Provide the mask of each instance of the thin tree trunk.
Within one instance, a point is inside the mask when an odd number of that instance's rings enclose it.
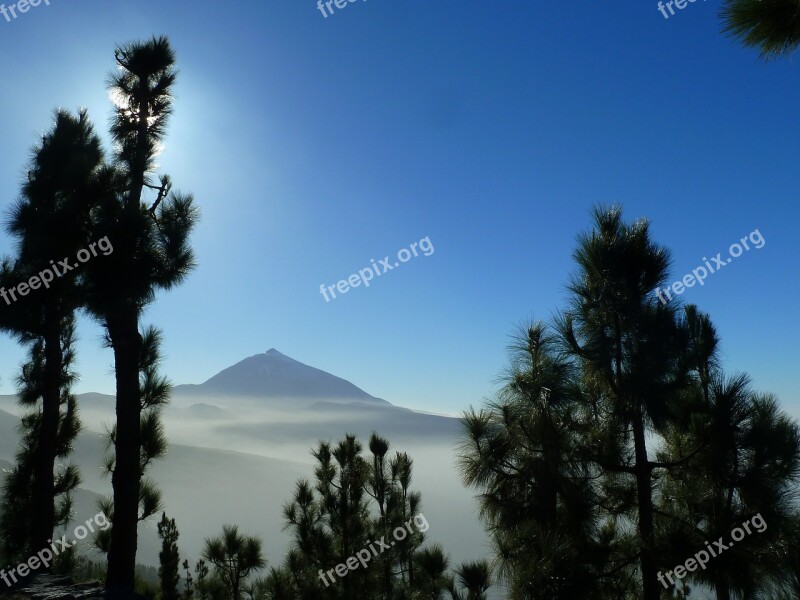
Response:
[[[342,523],[343,527],[342,536],[342,563],[346,562],[351,554],[350,547],[350,541],[349,496],[349,481],[344,476],[342,479],[342,492],[343,496],[342,507]],[[352,600],[352,578],[347,576],[343,578],[344,596],[345,600]],[[345,468],[349,470],[349,465],[346,464]]]
[[[135,580],[135,566],[138,537],[139,496],[142,476],[140,465],[141,441],[141,409],[139,379],[139,365],[141,338],[138,329],[138,312],[135,307],[126,307],[108,320],[109,334],[114,348],[117,389],[116,409],[117,413],[116,463],[112,479],[114,494],[114,517],[108,563],[107,589],[113,588],[125,591],[133,591]],[[130,166],[131,185],[124,212],[132,217],[139,211],[147,166],[147,151],[149,112],[149,96],[146,80],[137,91],[140,107],[135,163]],[[132,246],[120,242],[120,251],[126,252],[131,260],[135,260],[135,241],[131,240]]]
[[[637,490],[639,525],[639,532],[641,543],[640,565],[642,574],[643,592],[643,600],[659,600],[660,593],[657,578],[657,570],[654,558],[654,519],[651,482],[651,472],[647,454],[644,420],[641,404],[637,399],[633,423],[633,427],[636,461],[635,465]]]
[[[37,443],[33,488],[31,501],[34,517],[32,525],[32,551],[38,551],[49,547],[55,526],[54,490],[55,486],[54,470],[56,458],[56,444],[59,424],[61,391],[60,384],[63,361],[61,345],[60,324],[57,316],[50,312],[45,318],[44,353],[45,357],[44,376],[42,395],[42,420]]]
[[[240,578],[238,574],[235,574],[233,579],[232,592],[232,600],[240,600]]]
[[[545,500],[543,510],[543,519],[544,523],[547,527],[551,527],[556,524],[557,520],[558,506],[558,490],[557,483],[559,479],[560,460],[559,451],[557,444],[557,433],[551,423],[545,408],[545,413],[541,418],[547,420],[544,424],[543,441],[543,447],[542,449],[545,466],[545,471],[548,475],[548,480],[545,484]]]
[[[728,584],[723,579],[723,577],[717,577],[717,581],[715,583],[716,592],[716,596],[717,600],[731,600],[730,590]]]
[[[138,329],[138,314],[135,308],[126,308],[121,314],[108,320],[108,329],[114,351],[117,387],[116,409],[117,425],[115,445],[116,459],[112,480],[114,499],[114,511],[108,562],[107,589],[130,591],[134,590],[136,556],[138,539],[137,532],[139,517],[139,497],[141,481],[140,459],[141,443],[141,409],[139,379],[139,361],[141,341]]]

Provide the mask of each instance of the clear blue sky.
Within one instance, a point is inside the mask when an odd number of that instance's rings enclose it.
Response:
[[[183,287],[160,296],[144,319],[165,329],[165,371],[175,383],[199,383],[238,360],[271,348],[348,379],[373,394],[404,406],[453,414],[489,395],[505,363],[508,335],[515,323],[530,317],[548,319],[563,303],[576,235],[589,227],[592,204],[620,202],[628,218],[649,217],[655,238],[674,250],[674,280],[758,227],[766,242],[681,296],[711,314],[721,333],[726,367],[750,372],[758,389],[774,392],[799,416],[798,227],[800,56],[767,64],[719,33],[718,2],[696,2],[666,21],[651,0],[611,3],[358,1],[324,19],[313,0],[178,3],[158,1],[51,0],[8,23],[0,16],[0,209],[5,210],[18,191],[30,148],[50,125],[53,108],[86,106],[104,138],[110,110],[105,83],[116,44],[157,34],[168,34],[178,54],[180,72],[175,109],[161,165],[181,190],[194,193],[203,213],[194,240],[200,265]],[[331,284],[428,235],[436,250],[326,304],[318,286]],[[79,391],[113,391],[111,351],[100,347],[101,328],[87,320],[80,329]],[[7,337],[0,340],[0,393],[10,393],[23,352]],[[0,254],[12,251],[4,236]]]

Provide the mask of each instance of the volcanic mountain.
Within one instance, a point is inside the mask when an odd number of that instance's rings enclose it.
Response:
[[[275,400],[304,400],[314,402],[326,401],[331,402],[356,402],[388,404],[385,400],[374,397],[351,383],[324,371],[307,365],[289,357],[273,348],[264,353],[251,356],[222,371],[200,385],[179,385],[174,388],[173,393],[177,396],[186,396],[211,398],[218,397],[238,397],[263,398]]]

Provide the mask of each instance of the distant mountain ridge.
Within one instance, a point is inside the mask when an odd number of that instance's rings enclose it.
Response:
[[[316,368],[307,365],[285,355],[273,348],[266,352],[249,357],[227,368],[200,385],[177,385],[173,391],[178,396],[241,396],[255,398],[343,401],[390,404],[384,400],[374,397],[348,381]]]

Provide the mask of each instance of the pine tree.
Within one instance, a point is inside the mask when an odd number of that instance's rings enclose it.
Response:
[[[656,474],[669,466],[650,459],[647,436],[664,428],[669,420],[671,407],[687,384],[686,333],[679,325],[674,306],[660,303],[653,291],[667,281],[670,256],[667,250],[651,241],[646,221],[627,224],[623,222],[620,208],[609,209],[595,209],[595,231],[581,236],[574,255],[578,268],[569,287],[571,294],[570,306],[560,323],[560,331],[570,356],[579,362],[584,386],[594,394],[593,402],[599,412],[595,438],[597,445],[596,461],[619,492],[630,495],[630,506],[635,512],[643,600],[659,600],[661,585],[657,580],[659,558],[654,505],[654,483]]]
[[[162,549],[159,555],[160,566],[159,571],[161,600],[178,600],[179,596],[178,589],[180,578],[179,572],[180,564],[180,556],[178,546],[179,533],[175,520],[167,518],[166,513],[162,513],[162,518],[158,525],[158,534],[162,542]]]
[[[698,312],[695,306],[686,306],[685,323],[691,334],[692,366],[697,385],[675,425],[668,430],[660,460],[681,464],[681,468],[671,471],[663,484],[662,511],[667,515],[676,504],[682,508],[679,519],[670,520],[665,526],[670,552],[680,562],[703,547],[704,541],[728,538],[731,530],[758,514],[768,526],[764,532],[749,536],[714,559],[706,568],[692,575],[693,579],[714,589],[718,600],[728,600],[760,593],[773,595],[791,588],[779,568],[781,541],[792,536],[794,514],[793,495],[800,481],[800,427],[780,411],[775,397],[754,393],[746,374],[726,377],[719,364],[719,339],[709,316]]]
[[[356,600],[367,597],[377,600],[397,600],[417,597],[427,585],[425,575],[420,572],[418,557],[424,542],[427,523],[421,513],[421,494],[411,491],[413,460],[405,453],[397,452],[389,459],[390,442],[374,433],[369,442],[370,457],[363,456],[364,448],[355,436],[349,434],[335,445],[323,441],[312,453],[317,461],[314,483],[302,480],[297,484],[294,497],[284,508],[286,528],[292,531],[293,543],[282,568],[273,570],[264,581],[269,600]],[[366,563],[342,576],[329,572],[338,565],[353,561],[360,551]]]
[[[196,582],[197,600],[209,600],[211,596],[209,589],[210,586],[208,578],[209,574],[209,569],[206,562],[201,559],[196,562],[195,568]]]
[[[184,592],[182,596],[182,600],[192,600],[194,596],[194,580],[191,569],[188,559],[184,561],[182,566],[185,572],[184,581]]]
[[[459,464],[465,483],[479,491],[481,514],[494,544],[500,577],[508,583],[510,597],[550,600],[586,597],[618,581],[600,582],[603,573],[622,564],[618,572],[625,573],[625,560],[613,554],[615,534],[611,520],[603,530],[598,526],[601,516],[597,490],[592,482],[597,477],[584,454],[587,424],[593,419],[585,412],[577,369],[559,350],[558,341],[543,323],[533,323],[521,327],[514,336],[510,349],[510,366],[502,378],[503,385],[496,400],[478,411],[472,409],[463,416],[464,436],[460,447]]]
[[[457,578],[462,590],[458,590],[454,580],[449,588],[452,600],[487,600],[486,592],[491,585],[491,569],[487,561],[483,560],[465,563],[456,569]]]
[[[494,542],[498,577],[507,583],[511,600],[586,598],[598,600],[688,598],[694,585],[710,587],[719,600],[742,598],[786,599],[796,597],[799,566],[790,549],[798,538],[796,492],[800,470],[800,426],[781,411],[774,396],[753,392],[746,375],[726,376],[718,361],[719,340],[710,318],[693,307],[661,302],[655,290],[665,283],[670,253],[650,239],[647,222],[624,224],[620,209],[595,210],[595,231],[580,237],[575,257],[579,267],[570,284],[570,306],[556,321],[557,336],[549,338],[543,325],[530,326],[516,341],[510,370],[497,400],[478,411],[472,409],[464,417],[465,434],[459,463],[466,482],[480,491],[481,512]],[[747,522],[757,530],[678,582],[662,587],[663,574],[690,558],[708,542],[727,538],[732,529]],[[477,571],[470,569],[471,590],[479,595]],[[453,598],[461,598],[463,592],[452,587]]]
[[[448,575],[449,565],[449,559],[441,546],[437,544],[418,552],[414,558],[417,564],[418,582],[415,597],[421,600],[440,600],[445,591],[453,587],[452,578]]]
[[[741,42],[744,46],[758,49],[762,57],[769,58],[787,55],[797,49],[800,44],[800,12],[797,0],[725,0],[722,11],[723,30]]]
[[[72,371],[74,334],[74,313],[82,303],[83,293],[79,269],[59,273],[54,261],[66,258],[73,264],[75,255],[89,244],[90,218],[103,160],[100,143],[84,110],[75,117],[59,110],[52,129],[35,149],[21,196],[12,209],[8,226],[8,232],[17,238],[18,253],[14,260],[5,260],[0,271],[0,287],[11,289],[24,282],[30,286],[24,295],[18,286],[16,302],[7,302],[0,315],[0,328],[10,332],[29,348],[30,361],[24,366],[19,380],[21,405],[33,410],[23,420],[23,445],[18,457],[18,465],[8,482],[6,491],[15,495],[13,500],[7,497],[6,524],[7,543],[19,549],[36,550],[48,547],[55,528],[64,523],[69,512],[69,492],[78,485],[77,469],[72,466],[56,468],[56,460],[67,457],[80,427],[75,399],[69,391],[75,376]]]
[[[119,47],[115,53],[117,69],[112,78],[111,94],[115,104],[115,117],[111,129],[116,149],[114,166],[105,172],[106,191],[99,196],[93,222],[93,230],[113,241],[114,251],[104,263],[91,262],[88,266],[86,306],[107,330],[107,341],[114,353],[116,384],[116,426],[112,433],[115,456],[112,464],[113,510],[109,511],[113,524],[107,544],[109,568],[106,588],[127,591],[133,590],[138,522],[157,512],[159,506],[157,489],[145,477],[145,469],[163,450],[163,437],[158,420],[158,406],[168,400],[168,385],[154,373],[152,354],[157,352],[157,336],[153,330],[140,331],[140,315],[159,289],[170,289],[181,282],[194,265],[188,238],[196,220],[192,197],[170,193],[171,183],[168,176],[161,176],[159,186],[151,182],[155,155],[164,138],[167,122],[172,109],[171,94],[176,79],[174,54],[166,37]],[[158,191],[153,201],[145,202],[145,189]]]
[[[227,588],[230,600],[240,600],[244,586],[248,577],[253,573],[265,567],[266,563],[262,553],[262,543],[257,538],[240,534],[237,527],[225,525],[220,537],[206,540],[203,558],[211,564],[215,574],[224,584]]]

